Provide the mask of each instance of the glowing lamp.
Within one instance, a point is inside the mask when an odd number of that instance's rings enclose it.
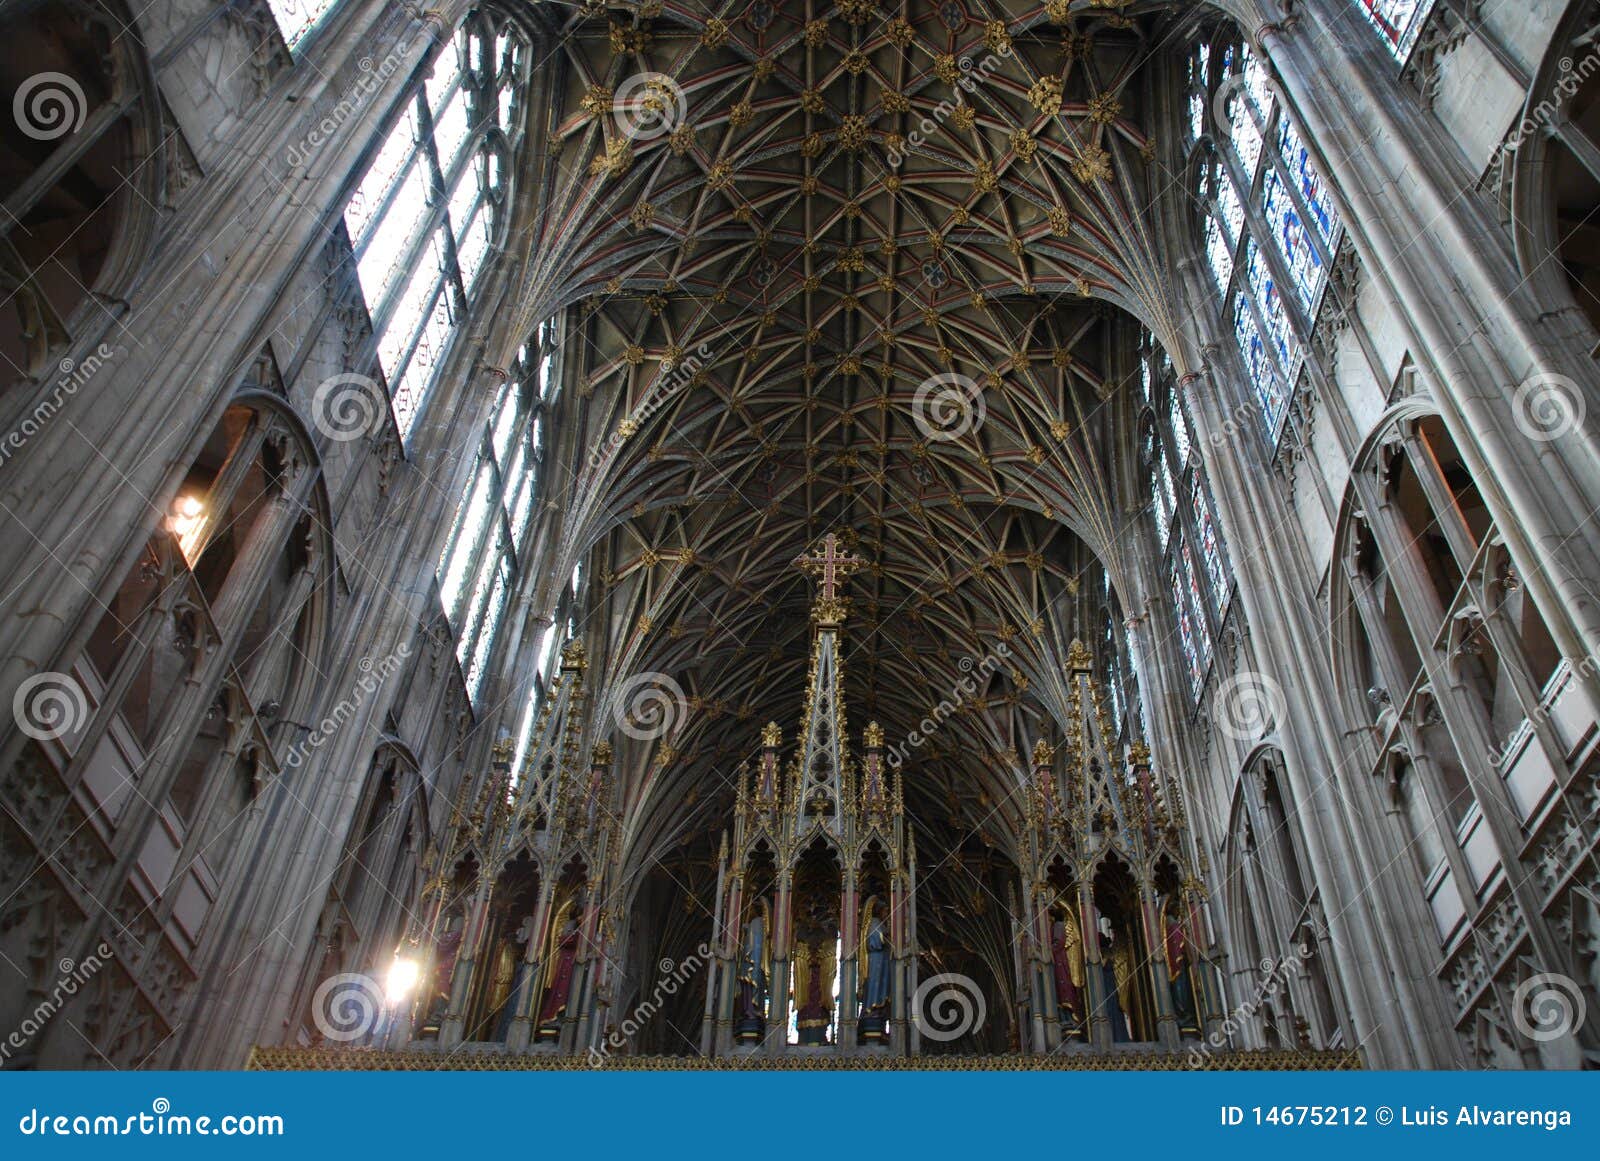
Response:
[[[420,966],[416,960],[397,955],[389,969],[385,987],[387,1000],[392,1004],[398,1005],[406,1001],[417,984],[420,973]]]

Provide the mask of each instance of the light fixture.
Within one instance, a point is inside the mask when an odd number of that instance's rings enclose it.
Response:
[[[415,987],[420,974],[420,964],[415,960],[397,954],[389,969],[385,985],[386,997],[390,1004],[398,1006],[406,1001]]]
[[[168,524],[169,530],[178,541],[180,549],[192,566],[196,556],[205,514],[205,504],[199,496],[193,493],[181,493],[173,502]]]

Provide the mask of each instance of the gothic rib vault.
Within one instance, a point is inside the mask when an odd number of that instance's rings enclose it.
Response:
[[[533,234],[510,244],[529,255],[518,297],[530,327],[562,304],[581,303],[581,320],[568,340],[588,446],[570,448],[556,577],[599,541],[606,614],[622,636],[595,688],[617,687],[637,672],[671,673],[686,689],[691,713],[625,793],[639,869],[688,836],[714,830],[731,806],[731,770],[764,720],[784,720],[804,679],[808,637],[806,590],[786,564],[825,530],[842,530],[870,565],[856,583],[846,682],[857,724],[877,718],[891,738],[905,738],[998,643],[1009,657],[972,702],[917,753],[907,803],[928,849],[952,852],[959,871],[937,909],[995,955],[1006,941],[991,863],[1010,860],[1018,822],[1014,757],[1068,714],[1063,658],[1105,566],[1117,588],[1129,517],[1112,498],[1135,458],[1126,386],[1137,374],[1135,316],[1172,335],[1176,289],[1160,240],[1159,196],[1171,181],[1146,120],[1176,102],[1152,60],[1191,24],[1165,4],[1056,5],[1011,24],[957,1],[879,9],[863,3],[801,14],[761,2],[718,19],[657,5],[626,12],[544,6],[560,26],[560,51],[547,67],[562,98],[530,172],[553,191]],[[975,405],[942,431],[926,423],[928,381],[967,384]],[[709,864],[702,848],[679,877]]]

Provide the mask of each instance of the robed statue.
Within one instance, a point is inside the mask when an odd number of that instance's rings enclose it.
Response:
[[[1201,1032],[1193,987],[1191,943],[1184,920],[1181,900],[1174,895],[1168,897],[1162,911],[1163,940],[1169,992],[1180,1035],[1199,1036]]]
[[[438,937],[433,974],[433,985],[423,1017],[423,1031],[433,1035],[437,1034],[448,1013],[456,963],[459,957],[464,933],[464,917],[459,908],[453,908],[443,916],[442,925],[445,931]]]
[[[1113,1041],[1119,1043],[1132,1041],[1129,1020],[1132,998],[1132,958],[1128,948],[1117,936],[1109,920],[1102,916],[1099,940],[1101,978],[1105,997],[1104,1012],[1110,1024]]]
[[[859,992],[861,1003],[858,1039],[862,1042],[881,1042],[886,1039],[891,987],[891,944],[884,904],[875,896],[868,899],[863,909],[859,938],[858,961],[862,974]]]
[[[795,981],[793,991],[797,1012],[797,1027],[800,1045],[823,1045],[829,1043],[828,1032],[833,1016],[833,987],[836,962],[835,949],[829,942],[820,941],[797,945],[794,960]]]
[[[765,1032],[766,1003],[770,977],[770,908],[765,898],[756,901],[743,928],[738,973],[736,1037],[743,1041],[759,1040]]]
[[[538,1015],[536,1035],[539,1040],[553,1040],[559,1038],[561,1022],[566,1013],[571,990],[579,939],[580,921],[577,906],[570,900],[558,915],[556,928],[552,933],[546,957],[541,1004]]]
[[[1083,942],[1075,912],[1070,903],[1065,902],[1051,924],[1050,946],[1057,1007],[1064,1034],[1076,1035],[1083,1034],[1085,1023],[1085,964]]]

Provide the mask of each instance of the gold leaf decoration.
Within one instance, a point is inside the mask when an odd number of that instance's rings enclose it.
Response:
[[[1042,115],[1051,116],[1058,114],[1062,106],[1063,92],[1063,84],[1061,78],[1051,75],[1042,77],[1030,87],[1028,98],[1030,102]]]

